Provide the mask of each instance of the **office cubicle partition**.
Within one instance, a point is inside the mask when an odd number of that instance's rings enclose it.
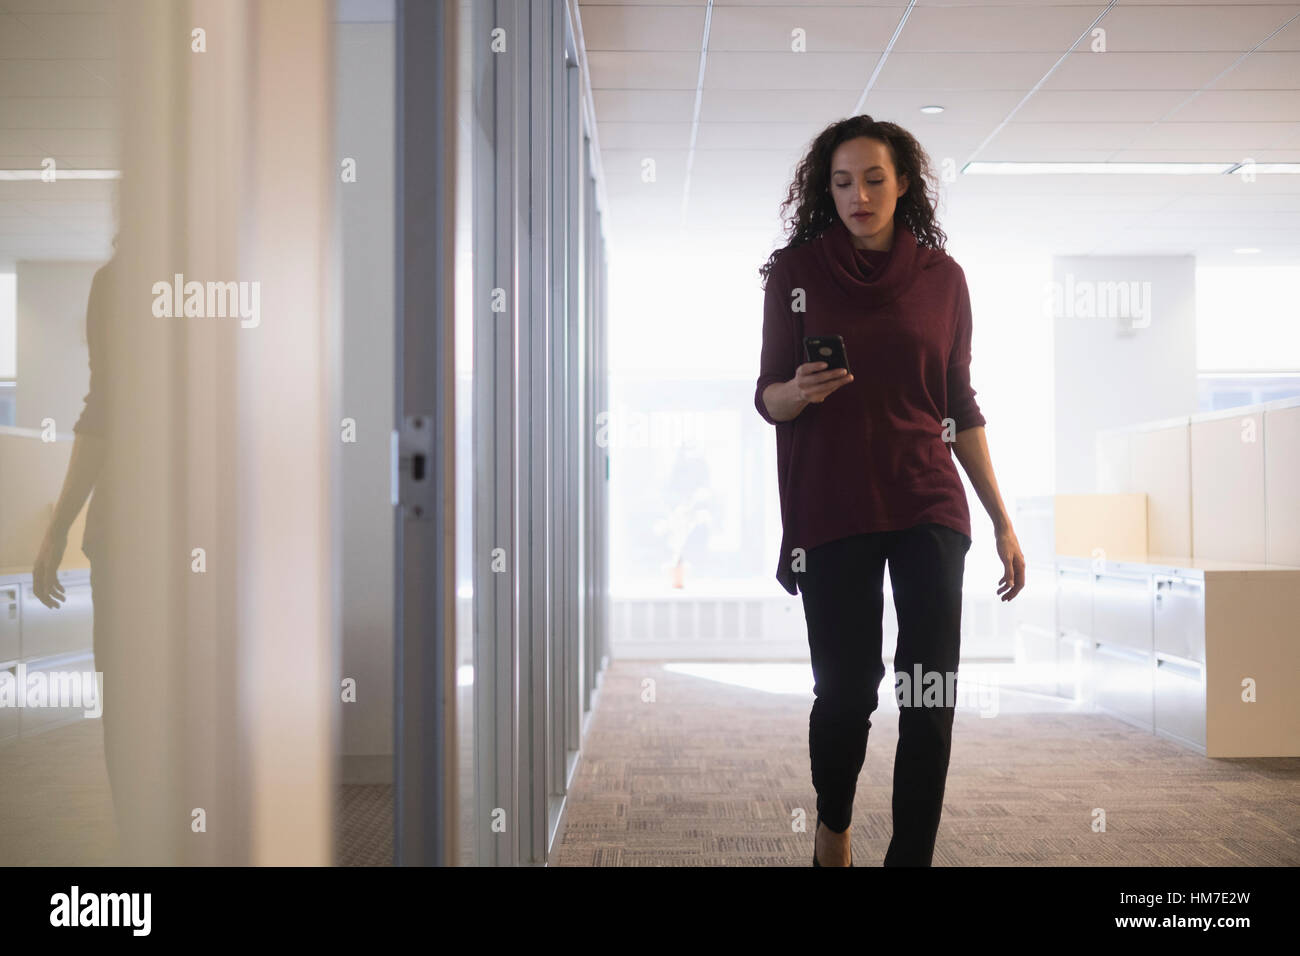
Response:
[[[471,408],[455,412],[455,456],[469,456],[473,468],[453,468],[470,487],[455,487],[456,557],[455,695],[453,748],[440,754],[430,742],[412,752],[399,742],[399,777],[415,774],[414,761],[440,760],[455,776],[456,807],[437,808],[430,789],[423,810],[402,812],[452,818],[450,843],[433,858],[412,855],[398,862],[454,862],[473,865],[544,865],[563,820],[565,802],[607,654],[606,450],[597,444],[596,414],[605,405],[605,258],[598,151],[576,5],[565,0],[501,0],[459,4],[456,32],[459,62],[457,171],[455,315],[455,364],[456,392]],[[398,576],[408,606],[420,578]],[[425,675],[441,689],[447,675]],[[415,373],[408,351],[406,378]]]

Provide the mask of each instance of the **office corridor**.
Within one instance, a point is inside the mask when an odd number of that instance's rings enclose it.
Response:
[[[1292,866],[1300,864],[1300,758],[1208,759],[1104,715],[1072,712],[1058,704],[1002,685],[999,715],[984,719],[976,709],[958,710],[944,812],[934,862],[935,866]],[[807,664],[669,664],[623,659],[610,664],[553,856],[558,866],[809,866],[816,809],[808,775],[806,730],[811,694],[798,692]],[[889,803],[898,711],[885,693],[872,730],[857,793],[853,831],[855,862],[879,866],[891,837]],[[340,848],[344,864],[384,863],[392,856],[364,835],[388,833],[387,787],[346,787]],[[792,812],[805,808],[809,832],[791,833]],[[1092,832],[1093,810],[1106,812],[1106,832]],[[990,665],[965,665],[961,673],[971,678]],[[646,680],[653,682],[653,702],[643,701]]]

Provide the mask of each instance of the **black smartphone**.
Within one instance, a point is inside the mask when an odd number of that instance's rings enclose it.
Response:
[[[827,363],[827,368],[822,371],[840,368],[849,371],[846,349],[842,335],[828,335],[824,336],[807,336],[803,339],[808,363],[823,361]]]

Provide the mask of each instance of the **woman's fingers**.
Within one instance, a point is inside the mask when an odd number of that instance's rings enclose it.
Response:
[[[817,373],[808,377],[808,379],[801,387],[808,400],[819,401],[843,385],[847,384],[853,380],[853,376],[849,374],[838,374],[843,370],[832,370],[828,373]]]

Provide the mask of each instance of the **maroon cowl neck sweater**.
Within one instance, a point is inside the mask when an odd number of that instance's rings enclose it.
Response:
[[[920,247],[910,229],[896,220],[891,249],[885,252],[859,250],[839,217],[821,236],[778,256],[766,284],[761,362],[754,401],[761,418],[775,426],[783,534],[776,576],[787,592],[797,595],[795,552],[854,534],[903,529],[922,523],[939,523],[970,537],[970,516],[965,492],[944,433],[945,419],[951,419],[948,435],[986,424],[970,384],[972,318],[968,291],[962,268],[945,253]],[[805,408],[789,423],[772,420],[761,395],[768,385],[793,379],[796,367],[805,362],[804,335],[843,335],[853,381]]]

